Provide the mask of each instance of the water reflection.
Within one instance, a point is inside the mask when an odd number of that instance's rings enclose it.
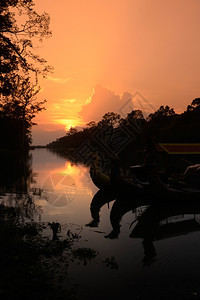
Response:
[[[134,220],[131,225],[135,222],[137,221],[138,216],[141,212],[143,210],[143,206],[147,205],[147,201],[140,199],[136,199],[126,198],[124,199],[120,197],[114,203],[111,210],[110,216],[110,220],[112,227],[112,231],[106,236],[104,237],[113,239],[118,237],[120,233],[120,227],[121,227],[120,223],[122,219],[122,218],[127,212],[131,211],[133,212],[135,216]]]
[[[110,222],[112,229],[110,233],[104,236],[108,239],[115,239],[119,237],[121,225],[123,218],[128,212],[132,212],[134,217],[128,229],[132,228],[132,231],[129,235],[130,238],[141,239],[141,243],[144,251],[143,266],[149,266],[156,260],[157,254],[156,248],[154,244],[155,241],[167,239],[172,237],[176,237],[198,231],[200,231],[200,204],[196,204],[172,205],[162,204],[150,205],[148,199],[142,198],[116,196],[116,193],[112,193],[111,191],[99,190],[92,199],[90,206],[90,210],[92,218],[92,221],[85,225],[91,227],[98,227],[100,223],[100,212],[102,207],[114,200],[110,213]]]
[[[57,155],[46,149],[36,149],[32,151],[33,157],[32,165],[35,174],[36,172],[35,181],[31,185],[32,189],[42,188],[42,194],[37,203],[42,206],[43,211],[42,218],[42,222],[59,222],[64,227],[67,223],[86,224],[87,205],[90,198],[96,193],[97,189],[91,181],[88,172],[88,167],[81,164],[72,162],[61,156]]]
[[[90,223],[86,224],[86,226],[93,227],[98,227],[98,225],[100,221],[100,211],[103,206],[107,203],[109,207],[109,203],[114,200],[115,200],[115,193],[105,190],[99,190],[94,196],[91,203],[90,207],[91,217],[92,215],[92,220]]]
[[[31,185],[34,181],[34,177],[32,169],[32,156],[29,152],[19,156],[7,153],[9,154],[2,154],[0,160],[1,164],[0,175],[0,195],[1,201],[4,205],[17,208],[18,216],[19,221],[24,222],[26,218],[33,220],[35,216],[41,214],[41,207],[35,203],[35,197],[41,196],[42,191],[40,188],[36,189],[31,189]]]
[[[144,256],[143,261],[144,265],[152,263],[152,259],[156,256],[156,251],[153,242],[159,240],[186,234],[196,231],[200,231],[200,224],[198,219],[196,219],[196,215],[200,214],[200,203],[195,205],[162,205],[150,206],[141,214],[135,227],[130,235],[131,238],[143,238]]]
[[[0,185],[2,201],[9,206],[15,206],[19,208],[19,220],[24,220],[28,218],[44,222],[47,226],[45,234],[54,240],[61,239],[70,232],[74,234],[81,229],[81,239],[77,242],[84,247],[90,247],[98,251],[103,258],[115,258],[119,266],[119,270],[114,273],[97,264],[89,264],[87,269],[77,269],[73,266],[72,273],[78,282],[80,276],[79,283],[91,290],[91,281],[94,287],[94,292],[90,299],[95,299],[95,292],[99,287],[99,283],[110,285],[110,291],[117,286],[126,288],[134,294],[137,285],[143,290],[142,282],[150,282],[156,287],[165,278],[165,285],[170,278],[175,283],[184,276],[189,276],[193,274],[193,270],[200,270],[199,259],[200,248],[199,233],[200,205],[159,205],[159,200],[156,205],[150,205],[145,197],[141,198],[132,193],[114,193],[110,190],[98,190],[90,179],[88,167],[77,163],[71,162],[44,149],[36,150],[24,159],[12,157],[1,158]],[[60,203],[68,205],[57,206],[44,195],[48,188],[46,180],[54,174],[60,176],[71,176],[76,185],[76,194],[73,201]],[[59,185],[51,191],[52,200],[58,194],[63,192],[63,186]],[[182,265],[183,260],[188,271],[184,273]],[[196,271],[196,279],[200,274]],[[133,282],[132,287],[128,282]],[[120,291],[116,290],[117,296]]]
[[[32,156],[28,153],[24,154],[23,156],[21,155],[15,156],[14,154],[4,153],[0,156],[1,169],[0,170],[0,185],[1,191],[10,190],[8,191],[13,190],[11,191],[17,190],[22,192],[27,191],[27,188],[30,183],[33,179],[32,168],[31,166],[32,162]]]
[[[136,197],[132,194],[122,193],[117,194],[111,190],[98,190],[91,181],[89,174],[88,167],[56,156],[45,149],[32,152],[25,157],[16,157],[9,155],[1,156],[0,185],[0,191],[1,201],[7,205],[17,207],[19,212],[19,218],[23,221],[27,218],[31,220],[36,218],[40,221],[56,223],[65,224],[69,222],[83,225],[86,224],[86,228],[99,227],[103,227],[107,240],[119,238],[124,218],[129,212],[129,226],[126,230],[125,234],[129,235],[128,231],[132,229],[131,238],[139,238],[143,240],[144,256],[144,261],[148,262],[156,257],[156,251],[154,247],[155,240],[164,239],[173,236],[177,236],[186,232],[191,232],[195,230],[199,230],[199,224],[197,218],[186,222],[185,215],[199,214],[200,214],[200,208],[198,204],[194,205],[158,205],[150,205],[147,198]],[[48,178],[53,178],[56,173],[56,180],[59,181],[61,176],[65,179],[69,177],[73,179],[72,183],[76,185],[76,196],[70,201],[69,196],[74,194],[69,184],[62,186],[63,183],[49,188]],[[56,198],[56,195],[63,195],[64,192],[65,199],[57,206],[51,200]],[[184,215],[181,221],[175,225],[176,215]],[[173,219],[164,225],[162,221],[170,218]],[[89,222],[89,207],[92,220]],[[111,231],[109,233],[109,223],[111,227]],[[32,153],[34,154],[34,160],[32,160]]]
[[[48,224],[51,229],[53,234],[52,239],[52,241],[57,241],[59,240],[58,233],[62,232],[61,231],[61,227],[60,223],[56,222],[57,223],[53,222],[52,223],[48,223]]]

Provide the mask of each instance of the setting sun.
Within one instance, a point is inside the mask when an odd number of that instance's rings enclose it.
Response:
[[[60,1],[55,10],[55,4],[53,0],[36,1],[36,7],[40,12],[47,11],[51,17],[51,27],[53,34],[51,39],[47,40],[39,51],[54,68],[54,72],[48,76],[46,80],[41,79],[42,90],[40,94],[41,99],[47,99],[47,110],[39,116],[36,122],[40,128],[42,124],[61,124],[66,131],[71,127],[83,125],[93,120],[97,121],[108,111],[116,111],[116,105],[110,105],[110,100],[101,95],[97,98],[94,94],[94,87],[99,84],[120,97],[125,93],[134,94],[139,91],[156,109],[162,104],[166,104],[175,108],[177,112],[183,111],[191,100],[199,95],[200,38],[198,30],[200,21],[199,16],[199,1],[194,0],[190,2],[177,0],[168,2],[154,0],[154,2],[141,0],[112,1],[98,1],[88,0],[84,2],[78,1]],[[84,116],[79,114],[84,106]],[[97,99],[93,105],[91,97]],[[92,105],[97,108],[92,111]],[[97,105],[101,105],[100,110]]]
[[[59,119],[58,118],[57,123],[65,126],[65,131],[68,131],[71,127],[75,127],[80,125],[79,121],[80,122],[77,118],[77,120],[75,119]]]
[[[1,0],[0,5],[0,196],[0,264],[1,268],[0,299],[31,299],[89,300],[108,299],[200,299],[200,90],[200,0],[59,0]]]

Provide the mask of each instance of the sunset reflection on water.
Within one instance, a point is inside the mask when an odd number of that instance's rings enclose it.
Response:
[[[52,232],[48,226],[49,222],[59,222],[62,230],[58,234],[58,239],[66,239],[68,230],[79,235],[80,239],[76,242],[76,247],[92,248],[99,253],[97,259],[90,262],[87,266],[70,264],[69,270],[76,283],[81,285],[80,293],[90,293],[87,299],[100,299],[105,295],[105,289],[109,296],[121,297],[126,294],[143,295],[145,299],[151,299],[156,293],[162,299],[163,291],[171,291],[180,295],[186,293],[191,295],[191,291],[199,292],[198,288],[200,273],[199,255],[200,251],[200,206],[173,206],[166,207],[158,206],[143,206],[137,205],[137,200],[133,194],[129,200],[125,195],[121,202],[116,200],[105,192],[97,189],[89,178],[88,167],[80,164],[76,164],[46,149],[34,149],[32,153],[32,170],[33,180],[29,180],[30,186],[21,186],[21,191],[7,189],[5,193],[1,193],[1,201],[7,205],[20,207],[24,217],[28,210],[31,219],[46,225],[43,233],[45,237],[52,238]],[[113,270],[109,268],[103,262],[114,260],[120,268]],[[115,239],[110,238],[109,235],[115,228],[120,229]],[[102,283],[104,288],[99,292],[99,283]],[[99,293],[99,298],[95,295],[98,289]],[[183,285],[187,279],[187,286]],[[52,189],[52,180],[54,184]]]

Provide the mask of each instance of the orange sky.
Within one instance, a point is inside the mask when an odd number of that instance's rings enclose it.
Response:
[[[92,120],[99,120],[108,111],[114,111],[119,112],[121,106],[136,92],[140,92],[148,102],[146,111],[151,111],[162,104],[174,107],[177,112],[183,111],[193,98],[200,97],[200,7],[200,0],[72,0],[60,0],[56,1],[50,0],[35,0],[37,12],[47,11],[51,17],[51,27],[53,34],[52,38],[44,41],[43,47],[37,50],[54,68],[54,72],[45,80],[40,80],[41,90],[39,97],[41,100],[47,98],[47,111],[39,114],[35,121],[40,125],[33,130],[34,144],[44,144],[64,134],[64,128],[78,125],[80,126]],[[133,107],[139,106],[137,101],[133,102]]]

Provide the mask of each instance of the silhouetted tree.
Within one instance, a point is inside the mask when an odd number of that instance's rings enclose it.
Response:
[[[109,112],[105,114],[102,119],[98,124],[98,125],[103,126],[108,126],[106,125],[113,126],[118,124],[116,123],[118,123],[120,119],[120,115],[116,113],[112,112]]]
[[[148,120],[149,121],[153,120],[154,119],[162,119],[167,117],[171,117],[171,116],[175,115],[175,113],[174,109],[169,107],[170,106],[160,106],[160,108],[158,110],[153,113],[149,115]]]
[[[145,120],[143,114],[141,110],[133,110],[133,111],[127,114],[126,118],[121,118],[119,122],[122,126],[132,127],[132,125],[138,126],[137,125],[138,123],[142,121],[143,122]]]
[[[187,112],[193,111],[195,109],[200,108],[200,98],[196,98],[192,101],[191,105],[188,105],[187,110]]]
[[[16,74],[15,79],[12,83],[13,88],[12,90],[12,94],[2,97],[2,100],[0,102],[0,113],[1,118],[8,118],[21,121],[20,126],[18,129],[20,137],[19,144],[21,141],[21,148],[27,148],[31,141],[31,126],[36,124],[32,120],[37,113],[45,109],[43,105],[47,100],[41,101],[37,101],[37,95],[40,89],[35,85],[30,82],[30,78],[24,78]]]
[[[90,122],[86,124],[87,128],[93,128],[97,126],[97,123],[94,121],[90,121]]]
[[[7,95],[12,92],[12,82],[11,78],[18,74],[29,74],[34,73],[36,81],[39,73],[46,74],[50,68],[44,59],[39,57],[34,51],[34,41],[36,37],[38,41],[42,41],[44,37],[48,37],[51,33],[49,27],[50,18],[46,13],[38,14],[34,9],[34,0],[4,0],[0,2],[0,25],[1,23],[0,32],[0,94]]]
[[[37,41],[42,41],[44,37],[49,37],[51,34],[49,27],[50,18],[46,13],[38,14],[34,8],[34,0],[4,0],[0,2],[0,87],[0,111],[1,125],[8,129],[6,137],[2,129],[0,138],[4,147],[8,146],[12,144],[12,148],[21,145],[21,147],[28,146],[31,140],[31,126],[34,124],[32,120],[38,112],[44,109],[43,103],[46,101],[38,102],[36,96],[39,90],[38,83],[38,74],[45,76],[51,69],[47,64],[45,60],[37,55],[34,50]],[[20,140],[13,139],[13,143],[8,142],[9,138],[13,138],[12,129],[15,133],[15,137]],[[3,141],[4,137],[7,139]]]
[[[66,136],[71,136],[77,133],[79,131],[75,128],[73,127],[69,127],[71,128],[67,131]]]
[[[192,101],[191,106],[195,107],[200,106],[200,98],[196,98]]]
[[[188,110],[181,114],[176,114],[173,108],[166,106],[162,106],[148,117],[146,121],[141,110],[134,110],[131,112],[123,119],[117,114],[110,112],[104,115],[101,121],[96,124],[94,121],[88,123],[86,128],[79,132],[62,138],[49,144],[49,148],[66,148],[72,145],[74,148],[78,147],[87,140],[92,145],[94,149],[99,147],[98,143],[95,144],[96,135],[99,139],[106,137],[109,144],[110,149],[112,149],[112,135],[117,141],[121,141],[127,137],[134,137],[129,139],[128,146],[122,149],[121,155],[124,157],[127,156],[133,156],[134,151],[141,151],[145,146],[148,140],[152,140],[156,143],[166,142],[180,143],[188,142],[199,143],[200,141],[199,133],[200,129],[200,97],[193,100],[191,105],[192,109]]]

